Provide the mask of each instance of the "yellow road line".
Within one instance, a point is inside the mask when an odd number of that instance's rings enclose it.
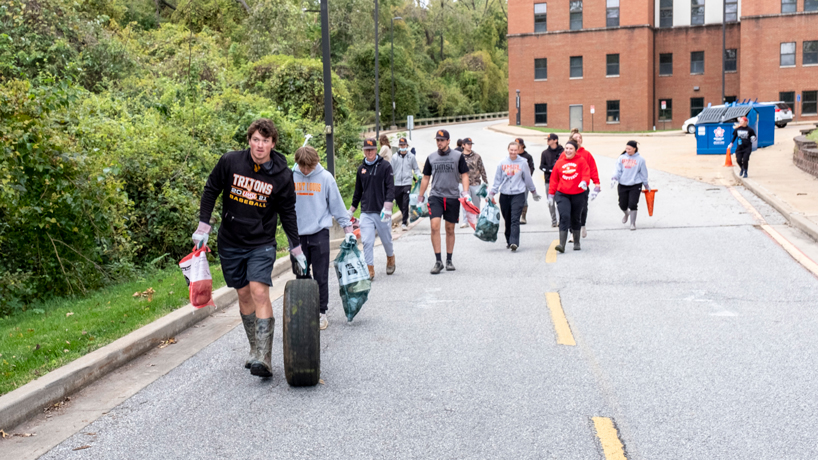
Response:
[[[546,293],[546,299],[547,305],[551,313],[551,316],[557,336],[557,343],[562,345],[575,346],[576,344],[566,317],[562,307],[559,293],[554,292]]]
[[[593,417],[592,419],[606,460],[627,460],[624,451],[624,447],[618,435],[618,432],[611,419],[606,417]]]
[[[557,261],[557,253],[555,248],[559,244],[559,240],[554,240],[547,251],[546,256],[546,262],[547,264],[554,263]]]

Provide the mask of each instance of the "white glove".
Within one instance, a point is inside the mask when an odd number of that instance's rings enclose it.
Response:
[[[732,143],[728,144],[727,148],[730,149],[732,149]]]
[[[418,203],[418,204],[422,204],[424,202],[425,198],[425,196],[419,194],[417,199]]]
[[[354,207],[350,207],[347,211],[348,215],[350,219],[353,217],[354,217],[355,208]]]
[[[643,185],[644,189],[648,191],[651,191],[651,189],[648,183],[646,181]]]
[[[540,201],[542,197],[538,194],[535,192],[533,192],[532,195],[535,202],[536,202]]]
[[[381,222],[387,222],[391,221],[392,211],[385,208],[380,212]]]
[[[612,178],[611,181],[611,189],[612,189],[616,186],[617,182],[618,181],[614,178]]]
[[[601,191],[601,187],[597,186],[590,193],[589,197],[591,201],[595,199]]]
[[[209,233],[211,229],[211,226],[203,222],[199,222],[197,229],[192,236],[192,239],[194,244],[194,248],[198,250],[207,245],[209,237]]]
[[[344,239],[345,243],[350,243],[355,244],[357,243],[357,239],[354,233],[347,233]]]
[[[307,260],[305,255],[304,255],[300,245],[290,250],[290,254],[294,257],[303,275],[307,275]]]
[[[550,194],[549,194],[547,198],[548,205],[551,207],[555,206],[554,205],[554,195]]]
[[[460,193],[460,197],[466,199],[467,202],[472,202],[470,195],[470,193],[465,191],[463,191]]]
[[[586,182],[585,181],[581,181],[579,185],[579,189],[580,188],[583,190],[587,190],[588,187]]]

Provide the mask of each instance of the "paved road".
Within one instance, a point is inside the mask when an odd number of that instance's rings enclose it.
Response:
[[[459,228],[454,260],[458,271],[429,276],[434,260],[425,221],[395,243],[398,272],[387,278],[383,251],[376,252],[377,276],[370,299],[353,323],[345,323],[335,281],[331,280],[330,328],[322,334],[322,377],[326,384],[306,389],[289,388],[282,375],[280,322],[274,344],[275,378],[265,381],[251,376],[242,366],[247,342],[239,326],[83,430],[53,449],[44,459],[232,458],[236,459],[389,458],[525,458],[605,459],[592,416],[612,419],[628,459],[813,459],[818,455],[814,432],[818,411],[815,340],[818,329],[818,280],[757,227],[752,216],[727,189],[659,172],[651,172],[651,185],[659,190],[654,218],[642,210],[636,233],[622,227],[614,193],[608,188],[591,204],[587,238],[580,252],[571,251],[546,264],[546,253],[557,232],[550,227],[546,203],[532,203],[519,252],[509,253],[504,242],[484,243]],[[487,123],[451,127],[452,137],[471,136],[492,173],[510,138],[484,129]],[[546,292],[557,292],[576,346],[559,345],[546,299]],[[784,219],[752,196],[739,190],[773,225]],[[432,130],[418,130],[413,133],[419,151],[432,150]],[[609,177],[614,162],[598,155],[601,177]]]

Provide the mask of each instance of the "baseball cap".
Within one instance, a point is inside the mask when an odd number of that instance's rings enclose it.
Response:
[[[363,148],[364,150],[371,149],[377,149],[377,141],[373,138],[368,138],[364,140]]]
[[[467,137],[463,139],[463,143],[466,144],[473,144],[473,140],[469,137]]]
[[[516,137],[515,142],[523,147],[525,147],[525,144],[523,139],[521,138],[517,138]]]
[[[548,137],[548,139],[553,140],[557,140],[560,138],[554,133],[550,133]]]
[[[402,137],[398,140],[399,145],[400,144],[408,144],[407,139]]]
[[[447,130],[438,130],[436,133],[435,139],[438,140],[449,140],[450,136]]]

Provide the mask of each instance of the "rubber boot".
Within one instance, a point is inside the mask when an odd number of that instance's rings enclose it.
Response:
[[[555,248],[557,252],[563,253],[565,252],[566,242],[566,241],[568,237],[568,232],[566,231],[560,231],[559,234],[559,238],[560,242]]]
[[[373,265],[368,265],[368,269],[371,281],[374,280],[375,276],[375,270]]]
[[[271,355],[271,351],[275,319],[271,318],[264,319],[256,318],[256,355],[251,362],[251,374],[260,377],[272,377]]]
[[[624,214],[622,221],[623,224],[627,224],[629,217],[629,213],[628,209],[624,209],[626,210],[623,210]]]
[[[581,229],[581,237],[583,238],[587,238],[587,233],[586,226],[582,226]]]
[[[557,227],[558,225],[556,210],[555,206],[551,205],[549,205],[549,209],[551,217],[551,226],[553,227]]]
[[[392,256],[387,256],[387,262],[386,271],[387,275],[390,275],[394,273],[396,266],[395,261],[395,257],[394,255]]]
[[[573,231],[573,233],[574,239],[573,237],[574,244],[573,248],[575,251],[581,249],[580,244],[581,234],[580,236],[581,231]]]
[[[636,210],[632,210],[631,212],[630,210],[630,224],[631,222],[630,230],[636,230],[636,228],[635,224],[637,216],[637,212]]]
[[[248,315],[240,314],[242,321],[250,346],[250,350],[249,355],[245,363],[245,369],[251,369],[251,362],[255,359],[256,343],[256,316],[254,312]]]
[[[527,205],[523,207],[522,212],[520,218],[520,224],[522,225],[527,224],[527,222],[526,218],[528,206]]]

